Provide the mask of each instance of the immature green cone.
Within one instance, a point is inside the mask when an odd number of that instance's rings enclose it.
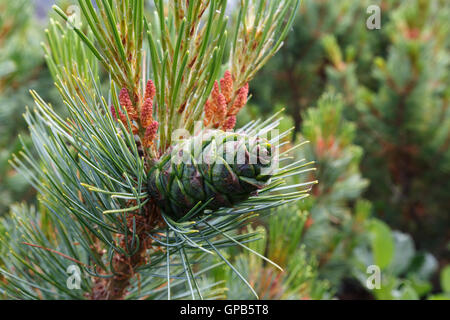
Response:
[[[200,202],[204,204],[210,201],[203,211],[207,209],[214,210],[224,207],[230,208],[256,194],[256,191],[261,189],[268,185],[273,174],[273,155],[271,146],[266,139],[250,137],[246,135],[215,130],[208,130],[195,137],[183,141],[177,145],[169,152],[162,156],[149,173],[148,190],[151,198],[155,201],[164,213],[177,220],[183,217]]]

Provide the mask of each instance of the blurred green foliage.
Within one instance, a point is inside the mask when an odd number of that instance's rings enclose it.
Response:
[[[296,205],[282,207],[275,213],[263,220],[262,224],[256,227],[256,231],[260,233],[260,239],[249,244],[250,249],[264,255],[279,266],[282,270],[265,261],[248,250],[244,250],[239,253],[229,253],[233,258],[235,265],[249,281],[254,288],[260,299],[271,300],[328,299],[334,295],[328,281],[319,279],[318,264],[315,258],[309,254],[303,245],[298,245],[303,235],[305,223],[309,214],[300,210]],[[255,298],[251,292],[242,283],[235,274],[226,268],[219,268],[214,271],[214,279],[224,281],[224,286],[227,298],[232,300],[251,299]]]
[[[449,95],[450,31],[450,7],[448,2],[432,1],[410,1],[387,13],[388,19],[380,31],[389,42],[386,48],[372,57],[370,73],[372,86],[366,85],[358,70],[358,57],[340,66],[335,62],[327,68],[329,87],[343,94],[346,101],[346,116],[357,123],[359,132],[356,142],[364,148],[365,154],[362,165],[363,173],[371,182],[367,195],[374,204],[377,214],[396,228],[412,233],[421,246],[441,255],[447,251],[449,216],[450,208],[448,198],[450,171],[450,114],[448,108]],[[333,50],[329,50],[330,60],[335,61]]]
[[[10,204],[15,201],[24,200],[32,201],[33,192],[24,178],[16,174],[8,162],[12,153],[17,153],[21,149],[18,136],[21,135],[26,144],[30,143],[27,134],[23,134],[26,130],[25,122],[22,116],[27,105],[32,107],[33,101],[28,90],[33,89],[43,92],[47,98],[53,93],[49,88],[53,87],[51,78],[45,66],[40,44],[43,38],[43,33],[35,17],[33,4],[26,0],[11,1],[5,0],[0,0],[0,216],[7,211]]]
[[[297,138],[309,140],[309,144],[298,152],[296,159],[315,158],[317,163],[317,171],[303,181],[295,181],[301,184],[316,177],[320,183],[314,187],[310,198],[295,205],[283,207],[280,212],[260,219],[258,228],[263,236],[261,241],[251,245],[253,249],[265,255],[285,270],[281,273],[269,264],[245,251],[241,253],[229,252],[235,261],[253,281],[261,297],[267,299],[327,299],[333,297],[344,299],[398,299],[445,298],[445,286],[441,286],[444,294],[429,295],[440,288],[433,286],[432,278],[438,268],[438,260],[427,251],[417,249],[413,239],[408,234],[392,230],[388,224],[374,216],[375,211],[372,203],[362,197],[370,181],[363,177],[360,169],[363,149],[355,144],[357,129],[354,123],[344,118],[344,98],[332,94],[324,94],[319,100],[316,107],[309,108],[303,115],[303,127]],[[216,275],[215,280],[224,280],[229,290],[227,297],[233,299],[246,299],[250,297],[231,273]],[[380,273],[380,286],[370,289],[366,284],[371,275],[369,266],[376,266]]]
[[[355,290],[355,283],[347,278],[357,279],[365,289],[366,268],[355,271],[355,266],[371,262],[380,266],[384,275],[384,291],[369,292],[376,299],[419,298],[440,290],[437,270],[444,269],[449,257],[449,220],[450,204],[448,197],[450,174],[450,112],[448,108],[450,89],[450,4],[446,1],[408,1],[304,0],[292,33],[281,51],[257,77],[251,86],[253,108],[247,109],[247,118],[277,111],[282,105],[296,129],[292,139],[305,139],[312,142],[298,157],[316,158],[318,185],[313,188],[313,195],[301,209],[310,212],[311,225],[300,242],[319,259],[319,274],[336,288],[338,296],[352,298],[347,295],[348,291]],[[368,6],[374,4],[381,7],[381,30],[367,30],[366,23]],[[365,245],[368,251],[366,261],[355,256]],[[404,268],[400,271],[394,268],[401,260]]]

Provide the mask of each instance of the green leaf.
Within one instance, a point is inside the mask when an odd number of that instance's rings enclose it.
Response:
[[[416,253],[414,247],[414,243],[410,235],[399,232],[393,232],[393,236],[395,245],[395,251],[392,263],[390,265],[390,272],[397,276],[401,274],[407,270],[411,263]]]
[[[420,297],[426,296],[432,289],[433,288],[431,283],[430,282],[419,278],[420,277],[414,276],[409,278],[410,282],[411,282],[411,286],[416,292]]]
[[[370,221],[368,230],[371,234],[371,244],[373,252],[374,260],[375,264],[379,266],[382,269],[386,268],[391,262],[393,258],[394,254],[394,241],[391,230],[385,223],[377,219],[374,219]]]
[[[429,297],[428,296],[428,300],[450,300],[450,295],[448,294],[436,294],[438,295],[433,295]]]
[[[441,286],[443,291],[447,293],[450,293],[450,265],[448,265],[442,270],[441,275]]]
[[[408,273],[413,273],[422,279],[429,279],[434,273],[437,269],[438,263],[435,257],[429,253],[422,253],[416,254],[409,268],[408,269]]]
[[[397,290],[394,291],[393,296],[395,299],[402,300],[417,300],[420,298],[418,294],[411,285],[407,284],[404,284],[404,285],[401,289]]]

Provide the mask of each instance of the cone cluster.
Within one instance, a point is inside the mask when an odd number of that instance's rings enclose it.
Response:
[[[156,93],[156,89],[152,80],[149,80],[146,85],[145,93],[142,104],[140,104],[140,108],[136,108],[131,99],[128,91],[126,88],[122,88],[119,95],[119,103],[127,113],[126,114],[118,108],[118,115],[113,104],[110,108],[112,116],[117,120],[122,122],[126,128],[128,127],[127,114],[131,123],[133,134],[138,134],[140,131],[140,126],[144,133],[142,139],[144,147],[149,148],[154,144],[154,140],[156,139],[159,126],[159,123],[153,118],[154,108],[153,106]]]
[[[205,117],[204,118],[204,123],[205,127],[210,127],[225,130],[230,130],[234,128],[236,124],[236,116],[239,112],[247,103],[249,91],[249,87],[248,83],[241,88],[235,91],[235,83],[232,75],[230,71],[226,71],[223,78],[220,81],[220,87],[218,81],[215,82],[210,98],[207,101],[204,108]]]

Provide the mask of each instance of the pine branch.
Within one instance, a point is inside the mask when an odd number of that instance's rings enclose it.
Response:
[[[264,0],[242,1],[231,58],[232,64],[240,64],[235,74],[226,73],[219,86],[219,77],[230,46],[227,39],[226,1],[154,1],[154,20],[144,17],[144,0],[124,1],[96,0],[96,8],[89,0],[79,0],[86,26],[75,26],[62,10],[56,7],[56,11],[69,25],[69,31],[53,20],[47,35],[46,58],[69,116],[65,120],[34,91],[35,106],[25,114],[34,146],[15,157],[12,164],[28,178],[39,193],[39,199],[49,216],[46,226],[55,239],[40,238],[38,226],[22,240],[37,247],[26,248],[44,253],[45,262],[34,253],[30,262],[20,258],[25,249],[19,247],[11,263],[32,269],[39,281],[28,275],[26,284],[19,285],[21,276],[2,271],[11,282],[6,289],[11,294],[17,286],[19,296],[39,298],[39,291],[55,287],[61,295],[79,299],[81,294],[72,292],[60,282],[68,256],[81,263],[85,280],[82,297],[94,299],[152,298],[161,296],[160,286],[169,291],[167,297],[205,297],[222,294],[219,289],[204,293],[202,284],[194,267],[202,254],[223,256],[221,250],[254,240],[255,233],[239,234],[237,230],[247,225],[258,212],[308,197],[308,184],[295,186],[289,193],[277,188],[290,186],[285,178],[313,171],[312,162],[278,167],[278,145],[290,132],[277,133],[278,115],[264,121],[254,122],[234,133],[196,128],[196,123],[204,124],[209,100],[214,119],[222,107],[227,109],[224,114],[230,129],[234,128],[236,114],[247,103],[249,82],[255,73],[280,47],[298,7],[299,0],[286,0],[268,3]],[[184,150],[195,160],[194,164],[175,165],[170,152]],[[201,185],[204,196],[198,199],[187,192],[194,178]],[[111,77],[105,95],[97,65],[102,66]],[[235,147],[232,159],[222,157],[215,147]],[[204,156],[214,159],[215,166],[201,166],[199,160]],[[144,41],[144,28],[147,28],[148,51]],[[242,151],[244,163],[238,163],[238,151]],[[189,134],[180,140],[177,129]],[[233,62],[240,51],[244,60]],[[234,184],[224,185],[223,179],[233,180]],[[239,270],[224,260],[238,275]],[[51,273],[58,273],[58,278],[51,280]]]

